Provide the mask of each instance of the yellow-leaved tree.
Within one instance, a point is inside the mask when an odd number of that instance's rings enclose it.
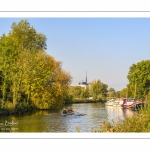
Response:
[[[68,94],[68,88],[71,82],[71,75],[67,72],[62,69],[61,62],[57,61],[51,56],[46,53],[46,36],[36,31],[30,24],[27,20],[22,20],[18,23],[12,23],[11,31],[7,35],[3,34],[0,39],[0,109],[9,109],[9,108],[17,110],[24,110],[34,105],[37,108],[44,109],[53,108],[57,108],[63,105],[67,94]]]

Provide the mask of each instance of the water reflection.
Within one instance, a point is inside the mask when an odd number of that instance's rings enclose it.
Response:
[[[85,104],[74,104],[66,106],[68,107],[72,107],[75,111],[87,114],[84,116],[78,116],[72,115],[66,116],[62,116],[61,113],[62,109],[56,112],[51,112],[47,110],[45,111],[39,111],[22,115],[18,116],[8,116],[0,117],[0,132],[76,132],[76,127],[80,127],[80,132],[90,132],[91,127],[95,130],[98,130],[100,125],[104,122],[106,121],[110,121],[115,120],[116,122],[119,116],[122,120],[126,116],[131,116],[135,113],[129,109],[124,109],[117,107],[110,106],[104,107],[106,106],[99,103],[87,103]],[[10,122],[15,121],[13,122],[18,122],[17,126],[10,126],[9,128],[5,126],[5,121]]]
[[[134,115],[134,111],[133,111],[129,109],[124,109],[121,107],[107,106],[106,105],[106,110],[108,118],[108,121],[118,121],[120,118],[122,120],[126,117],[132,117]]]

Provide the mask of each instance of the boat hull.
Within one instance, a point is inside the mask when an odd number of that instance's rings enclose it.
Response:
[[[143,105],[142,102],[137,101],[135,102],[127,104],[129,103],[125,104],[123,104],[122,107],[126,109],[131,108],[138,108],[142,106]]]
[[[105,106],[113,106],[114,102],[113,98],[112,100],[107,101],[105,104]]]
[[[73,115],[75,113],[62,113],[62,116]]]
[[[122,104],[113,104],[114,107],[122,107]]]

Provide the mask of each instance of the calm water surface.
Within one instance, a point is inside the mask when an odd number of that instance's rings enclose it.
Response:
[[[38,111],[30,114],[26,114],[21,116],[6,116],[0,117],[0,132],[61,132],[76,132],[76,127],[80,127],[80,132],[90,132],[91,127],[92,128],[96,130],[98,130],[100,125],[105,121],[109,121],[111,122],[112,120],[117,121],[119,116],[120,119],[124,119],[125,116],[132,116],[135,112],[129,109],[123,109],[119,107],[107,106],[103,105],[99,103],[84,103],[82,104],[72,104],[66,107],[71,107],[77,112],[84,113],[87,115],[83,116],[74,116],[76,115],[62,116],[61,114],[61,110],[57,112],[51,112],[47,110],[45,111]]]

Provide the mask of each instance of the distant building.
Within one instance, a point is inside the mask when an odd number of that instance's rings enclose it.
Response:
[[[86,78],[84,82],[80,82],[76,85],[79,86],[86,88],[90,86],[89,85],[87,82],[87,71],[86,73]]]

